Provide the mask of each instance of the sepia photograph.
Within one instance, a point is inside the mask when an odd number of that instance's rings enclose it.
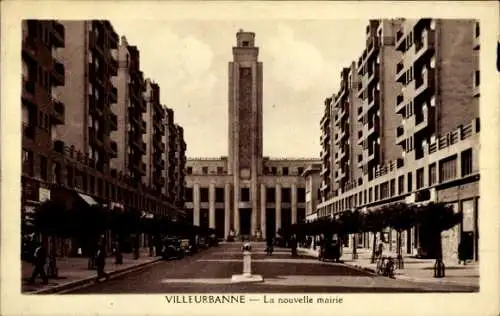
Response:
[[[168,18],[119,15],[84,18],[59,18],[24,16],[16,22],[20,31],[8,36],[17,37],[20,86],[20,105],[2,103],[3,116],[14,109],[20,113],[2,120],[2,124],[21,124],[13,150],[22,152],[16,164],[19,201],[9,202],[9,220],[2,205],[3,225],[18,225],[8,237],[18,257],[19,285],[21,298],[44,297],[80,297],[89,295],[162,294],[165,308],[171,309],[180,304],[288,304],[316,304],[328,309],[346,303],[349,294],[441,293],[479,294],[483,290],[483,281],[499,275],[485,275],[479,264],[485,249],[497,252],[496,246],[483,246],[483,213],[492,210],[481,201],[491,194],[482,183],[485,138],[480,142],[481,128],[495,129],[482,123],[485,105],[481,93],[487,83],[482,68],[483,30],[489,27],[478,16],[442,17],[427,15],[366,16],[343,18],[337,15],[330,18],[293,19],[285,14],[262,20],[250,18]],[[2,134],[2,174],[13,160],[4,156],[9,144]],[[36,306],[30,306],[29,313],[37,314]],[[498,78],[492,78],[498,92]],[[498,39],[489,51],[497,49]]]

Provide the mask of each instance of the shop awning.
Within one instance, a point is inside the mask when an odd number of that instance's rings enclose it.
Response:
[[[94,205],[98,204],[98,202],[96,201],[90,196],[80,193],[78,193],[78,196],[84,200],[87,204],[91,206]]]

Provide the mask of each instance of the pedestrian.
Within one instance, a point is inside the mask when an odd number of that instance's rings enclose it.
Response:
[[[267,241],[266,254],[268,255],[272,255],[274,243],[272,236],[268,236],[267,239],[266,243]]]
[[[47,253],[46,249],[42,243],[39,243],[34,252],[33,258],[34,257],[33,263],[34,267],[32,275],[29,281],[30,285],[34,283],[37,276],[40,275],[43,281],[43,284],[48,284],[48,278],[45,272],[45,266],[47,257]]]
[[[293,234],[290,239],[290,245],[292,252],[292,257],[296,257],[297,255],[297,239],[295,234]]]
[[[98,245],[97,250],[95,256],[95,260],[97,271],[97,281],[104,277],[108,280],[109,276],[104,270],[106,260],[106,256],[104,246],[101,241]]]

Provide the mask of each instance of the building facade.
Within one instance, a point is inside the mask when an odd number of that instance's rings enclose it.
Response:
[[[159,89],[150,84],[152,92],[146,103],[145,87],[139,67],[139,57],[137,48],[126,45],[119,45],[119,38],[110,22],[102,20],[75,21],[23,20],[22,58],[23,62],[22,111],[23,134],[22,139],[22,205],[23,227],[32,225],[32,216],[38,204],[49,199],[62,201],[71,208],[76,200],[90,205],[99,203],[108,208],[135,209],[145,212],[180,217],[185,216],[177,201],[183,199],[181,187],[172,197],[166,194],[167,178],[158,177],[166,169],[180,170],[184,168],[182,160],[186,148],[182,133],[175,133],[172,140],[183,146],[171,147],[171,151],[182,159],[167,160],[169,153],[163,141],[168,138],[167,128],[180,129],[173,121],[168,122],[163,119],[166,109],[159,105]],[[181,176],[172,174],[174,186],[182,186]]]
[[[358,86],[357,92],[351,86],[350,91],[360,97],[361,101],[355,99],[347,111],[357,112],[357,119],[349,118],[350,137],[348,142],[340,143],[350,152],[358,155],[355,166],[350,160],[346,165],[353,169],[345,182],[336,183],[332,188],[331,197],[318,205],[318,212],[324,216],[331,216],[337,213],[355,208],[364,210],[399,201],[410,203],[444,202],[465,213],[463,223],[443,234],[445,257],[456,257],[459,242],[463,241],[474,247],[474,259],[478,255],[477,217],[479,197],[479,98],[478,47],[479,26],[473,20],[440,20],[430,19],[408,20],[392,20],[371,21],[367,27],[367,46],[357,62]],[[403,233],[404,249],[408,254],[429,246],[417,227]],[[333,112],[342,120],[345,107],[339,107],[335,101],[339,97],[332,97]],[[395,233],[388,231],[389,249],[395,247]],[[344,148],[333,147],[332,151],[342,159]],[[364,238],[363,244],[369,247],[369,238]],[[339,129],[342,136],[343,129],[333,125],[332,130]],[[341,163],[340,179],[344,176]],[[343,80],[341,86],[349,83]],[[335,172],[335,166],[330,172]]]
[[[214,228],[219,237],[227,237],[231,230],[237,235],[266,236],[274,236],[280,228],[285,229],[294,223],[305,220],[305,180],[301,175],[309,164],[320,162],[318,159],[273,159],[263,156],[263,125],[262,121],[263,65],[258,59],[259,48],[255,44],[255,33],[240,30],[236,35],[237,44],[233,49],[233,61],[229,62],[228,73],[228,105],[229,109],[228,156],[217,158],[195,158],[187,160],[186,189],[186,212],[192,215],[194,225]]]

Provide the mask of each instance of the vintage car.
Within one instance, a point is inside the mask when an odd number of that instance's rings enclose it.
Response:
[[[164,260],[175,259],[180,259],[184,257],[185,255],[185,250],[181,247],[181,243],[179,239],[177,238],[166,238],[163,242],[162,253],[162,257]]]
[[[341,254],[340,243],[333,241],[328,241],[330,242],[326,242],[321,246],[318,258],[321,261],[331,260],[336,261],[338,262],[341,256]]]

